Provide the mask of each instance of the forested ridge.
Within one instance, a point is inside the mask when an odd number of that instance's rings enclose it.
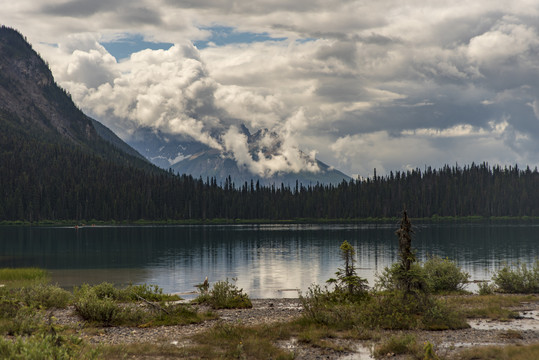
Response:
[[[220,185],[213,179],[194,179],[190,176],[139,168],[84,151],[80,147],[31,138],[25,134],[6,130],[6,122],[0,132],[0,220],[102,220],[106,221],[213,219],[267,219],[271,220],[304,218],[321,219],[354,219],[372,217],[395,217],[406,206],[411,217],[454,216],[539,216],[539,174],[537,170],[472,164],[464,167],[448,166],[436,170],[427,168],[341,183],[337,186],[325,185],[262,186],[252,182],[238,186],[228,181]]]

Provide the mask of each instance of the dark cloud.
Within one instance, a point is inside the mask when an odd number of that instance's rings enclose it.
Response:
[[[159,13],[153,9],[137,4],[137,2],[125,0],[76,0],[74,1],[68,1],[64,3],[51,5],[48,4],[41,7],[40,12],[56,16],[62,16],[80,18],[85,18],[102,13],[115,13],[124,24],[144,24],[157,25],[161,24],[161,17]]]
[[[123,8],[126,2],[125,1],[103,0],[94,0],[90,1],[82,0],[76,0],[74,1],[70,1],[60,4],[46,4],[41,7],[40,12],[47,14],[58,16],[83,17],[91,16],[98,13],[114,11]]]

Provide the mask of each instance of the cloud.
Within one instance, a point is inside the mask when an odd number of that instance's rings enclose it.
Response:
[[[229,156],[235,159],[240,169],[244,168],[252,173],[262,177],[269,177],[280,172],[292,172],[297,173],[301,171],[319,172],[320,170],[314,158],[315,154],[305,155],[299,151],[296,147],[289,143],[289,137],[285,137],[285,142],[280,142],[280,138],[268,131],[262,132],[262,138],[255,144],[249,144],[249,139],[245,134],[241,133],[236,126],[230,126],[226,133],[222,135],[223,144],[226,151],[225,156]],[[268,148],[272,151],[263,151]]]
[[[488,161],[492,164],[513,164],[517,162],[521,163],[527,156],[521,152],[523,143],[529,140],[527,136],[514,130],[504,118],[497,121],[491,121],[485,128],[475,128],[468,125],[460,125],[444,130],[423,128],[412,131],[406,131],[394,136],[383,130],[364,134],[347,135],[338,139],[331,147],[343,161],[348,161],[363,176],[372,176],[374,167],[379,175],[397,170],[404,171],[418,167],[422,169],[425,166],[441,167],[446,164],[453,164],[457,163],[461,165]],[[451,162],[444,160],[451,158]],[[434,161],[431,159],[444,159]]]
[[[300,149],[307,153],[317,151],[316,156],[348,173],[366,175],[375,165],[379,173],[404,167],[475,161],[539,165],[539,74],[537,60],[539,53],[539,9],[535,1],[429,1],[412,0],[402,4],[391,1],[254,1],[248,2],[203,0],[178,2],[171,0],[125,0],[89,1],[50,0],[37,7],[31,0],[22,0],[5,4],[0,21],[16,27],[28,37],[49,62],[57,80],[71,92],[78,105],[126,137],[139,126],[149,126],[167,133],[187,135],[235,156],[255,172],[277,171],[285,165],[295,169]],[[249,146],[239,130],[243,123],[253,132],[263,128],[280,135],[280,158],[241,157],[242,146]],[[168,50],[143,50],[118,63],[100,44],[138,34],[144,41],[176,44]],[[233,42],[223,35],[218,43],[210,43],[220,28],[235,36]],[[204,44],[205,48],[197,49],[195,43]]]

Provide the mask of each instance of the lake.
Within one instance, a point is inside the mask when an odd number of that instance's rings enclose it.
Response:
[[[253,298],[298,297],[297,289],[304,291],[313,283],[324,284],[341,264],[339,246],[345,239],[356,248],[358,273],[373,285],[376,273],[397,260],[398,241],[395,235],[396,224],[303,225],[143,226],[90,226],[77,229],[70,227],[0,227],[0,267],[40,267],[50,271],[53,283],[68,288],[85,283],[94,284],[106,281],[121,285],[146,283],[159,285],[165,292],[176,293],[190,292],[207,276],[210,282],[237,278],[237,284]],[[539,224],[527,222],[449,222],[414,224],[415,235],[412,245],[417,251],[417,259],[424,261],[430,255],[437,255],[455,260],[475,280],[489,279],[503,263],[534,262],[539,256]]]

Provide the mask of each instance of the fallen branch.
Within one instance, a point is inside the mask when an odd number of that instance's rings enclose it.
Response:
[[[154,307],[161,311],[165,312],[166,314],[170,315],[170,313],[165,309],[160,306],[145,299],[139,295],[134,293],[133,293],[137,298]]]

